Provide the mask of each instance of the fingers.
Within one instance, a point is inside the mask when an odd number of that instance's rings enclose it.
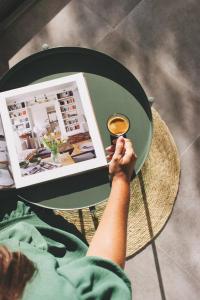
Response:
[[[111,155],[108,155],[107,154],[106,159],[110,161],[111,159],[112,161],[113,154],[109,154]]]
[[[112,159],[115,149],[115,145],[111,145],[107,147],[106,150],[108,152],[108,156],[107,154],[106,159],[110,161]]]
[[[132,143],[129,139],[125,139],[125,148],[126,152],[125,150],[125,155],[130,155],[134,153],[134,152],[133,148]]]
[[[124,147],[125,143],[125,139],[121,136],[117,139],[115,151],[114,155],[119,156],[123,155]]]
[[[113,152],[114,154],[115,149],[115,145],[111,145],[107,147],[106,150],[106,151],[110,153],[111,152]]]
[[[111,151],[115,151],[116,145],[118,139],[123,139],[124,141],[124,139],[121,135],[120,137],[112,141],[112,144],[105,148],[106,151],[110,152]]]
[[[105,157],[109,160],[111,160],[113,157],[114,155],[114,158],[118,159],[119,158],[123,155],[124,155],[124,150],[125,152],[124,145],[124,138],[122,137],[117,138],[119,139],[114,140],[114,144],[111,145],[106,148],[106,150],[108,153],[107,157]]]
[[[135,161],[137,159],[137,155],[135,154],[134,149],[132,143],[129,139],[125,139],[125,149],[126,149],[124,157],[124,162],[128,162],[127,163],[131,161]]]
[[[125,140],[125,144],[126,152],[127,154],[134,153],[135,157],[136,155],[134,150],[133,143],[130,141],[132,140],[126,139]]]
[[[116,145],[111,145],[106,148],[107,153],[108,151],[107,159],[111,160],[114,155],[114,158],[124,157],[125,160],[135,159],[137,158],[137,154],[136,156],[133,146],[133,145],[130,139],[124,138],[121,135],[116,141]]]

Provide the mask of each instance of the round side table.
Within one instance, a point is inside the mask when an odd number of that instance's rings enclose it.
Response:
[[[104,147],[107,147],[110,143],[110,136],[107,129],[106,122],[109,116],[114,113],[121,113],[126,115],[130,120],[131,125],[127,137],[133,140],[135,149],[138,157],[135,169],[136,175],[139,172],[148,154],[150,148],[152,137],[152,117],[150,105],[146,96],[141,86],[135,77],[121,64],[105,54],[90,49],[71,47],[60,47],[43,51],[30,56],[20,62],[7,72],[0,81],[0,92],[34,83],[52,79],[78,72],[84,72],[93,106]],[[17,196],[35,205],[51,209],[79,209],[85,207],[92,207],[104,200],[108,197],[110,190],[110,185],[107,169],[100,169],[77,175],[35,185],[25,188],[0,191],[2,200],[12,196]]]

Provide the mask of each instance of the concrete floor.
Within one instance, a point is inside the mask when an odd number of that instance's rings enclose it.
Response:
[[[174,137],[180,153],[182,173],[179,194],[171,217],[163,232],[159,235],[154,244],[149,246],[142,252],[127,262],[126,271],[132,282],[134,295],[133,300],[157,300],[161,299],[178,300],[200,300],[200,240],[199,236],[200,228],[200,169],[199,165],[200,141],[200,127],[199,123],[200,107],[199,91],[200,65],[199,53],[200,45],[199,23],[200,17],[200,5],[198,0],[167,0],[108,0],[73,0],[69,1],[63,0],[52,1],[44,0],[36,3],[1,34],[0,60],[0,70],[1,74],[20,60],[30,54],[40,50],[43,43],[48,43],[51,47],[58,46],[80,46],[87,47],[105,52],[121,62],[138,78],[148,96],[154,96],[156,101],[154,105],[168,125]]]

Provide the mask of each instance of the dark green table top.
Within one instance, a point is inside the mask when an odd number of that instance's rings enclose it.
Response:
[[[152,138],[152,122],[150,106],[142,88],[134,76],[119,63],[107,56],[98,52],[92,50],[79,48],[54,48],[31,56],[19,63],[6,74],[0,81],[0,90],[5,90],[37,82],[64,76],[73,72],[84,72],[87,82],[97,121],[104,146],[107,147],[110,143],[110,136],[107,130],[106,123],[108,116],[114,113],[121,113],[126,115],[130,120],[130,129],[127,135],[133,142],[138,157],[135,169],[137,175],[139,172],[148,154]],[[110,186],[107,168],[101,169],[40,184],[21,189],[14,190],[14,193],[30,202],[50,208],[69,209],[80,208],[94,205],[101,202],[108,197],[110,190]],[[73,62],[68,58],[75,59],[74,53],[80,62]],[[6,191],[1,192],[1,196],[6,195]],[[93,59],[96,65],[90,63]],[[28,73],[25,72],[28,67]]]

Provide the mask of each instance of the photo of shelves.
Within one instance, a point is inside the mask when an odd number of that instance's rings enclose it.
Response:
[[[30,122],[29,120],[25,102],[23,101],[24,102],[15,103],[11,105],[8,106],[9,114],[14,131],[16,129],[19,134],[26,133],[30,132]]]

